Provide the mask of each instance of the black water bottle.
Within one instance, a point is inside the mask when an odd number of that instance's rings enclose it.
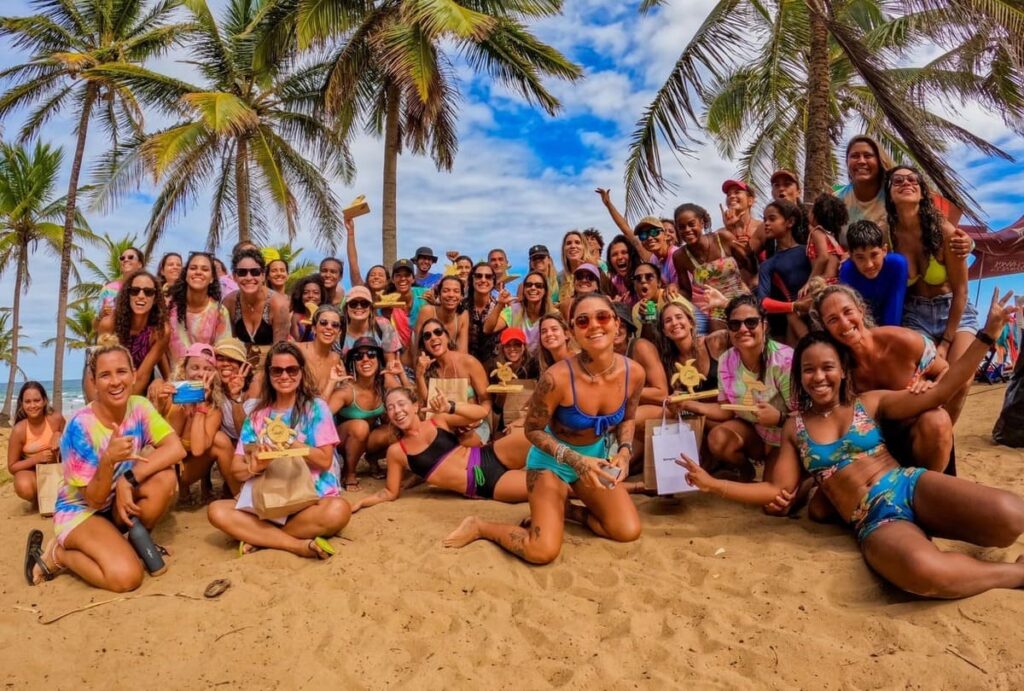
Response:
[[[146,528],[138,517],[133,517],[131,527],[128,532],[128,540],[143,562],[148,572],[153,576],[161,575],[167,568],[160,552]]]

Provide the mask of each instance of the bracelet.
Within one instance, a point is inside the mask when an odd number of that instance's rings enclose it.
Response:
[[[449,404],[449,413],[450,415],[454,415],[456,410],[456,402],[454,401],[450,401]]]
[[[137,480],[132,469],[128,469],[122,476],[132,487],[137,489],[140,485],[139,481]]]
[[[560,463],[564,463],[564,457],[568,450],[568,447],[560,443],[557,448],[554,456],[556,461]]]
[[[995,340],[981,329],[980,329],[975,333],[975,338],[983,343],[989,347],[991,347],[995,344]]]
[[[633,444],[630,442],[626,442],[628,443],[620,444],[618,448],[618,452],[620,452],[624,449],[627,449],[631,454],[633,451]]]

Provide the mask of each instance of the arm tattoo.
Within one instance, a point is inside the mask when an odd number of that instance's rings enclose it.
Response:
[[[528,532],[524,529],[520,528],[516,528],[509,533],[506,548],[512,553],[521,558],[525,558],[525,542],[528,537]]]

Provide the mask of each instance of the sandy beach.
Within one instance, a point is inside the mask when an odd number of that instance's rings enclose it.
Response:
[[[710,497],[689,495],[682,500],[638,498],[645,533],[637,543],[615,545],[570,525],[561,557],[547,567],[530,567],[483,541],[459,551],[444,550],[440,541],[467,513],[516,522],[527,513],[526,507],[471,501],[420,486],[393,503],[360,512],[335,543],[339,555],[323,564],[265,550],[239,559],[231,542],[207,523],[204,508],[175,512],[155,530],[155,538],[175,552],[168,572],[125,597],[94,590],[69,575],[30,589],[22,577],[23,542],[30,528],[50,526],[14,494],[9,482],[0,488],[2,616],[0,620],[0,662],[8,688],[196,688],[205,687],[316,688],[330,684],[348,688],[625,688],[694,685],[698,688],[915,688],[1014,689],[1024,680],[1024,652],[1019,633],[1024,614],[1024,592],[996,591],[958,602],[923,601],[884,585],[864,564],[851,533],[840,527],[811,524],[806,518],[778,519]],[[1024,453],[991,444],[989,431],[1001,405],[1003,387],[975,387],[956,434],[960,475],[1024,494]],[[956,542],[942,545],[1000,560],[1015,559],[1024,549],[1021,541],[1007,550],[982,550]],[[228,577],[234,585],[216,600],[201,598],[207,583]],[[68,610],[108,600],[115,600],[43,625]]]

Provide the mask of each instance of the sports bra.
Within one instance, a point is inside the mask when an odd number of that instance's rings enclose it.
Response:
[[[426,481],[432,473],[449,454],[454,449],[460,446],[458,439],[454,433],[436,426],[435,420],[431,419],[431,423],[436,429],[436,437],[422,452],[414,454],[408,452],[403,439],[399,439],[399,444],[407,456],[409,468],[415,474]]]
[[[268,292],[258,327],[254,333],[249,332],[241,313],[241,294],[237,296],[235,301],[232,327],[235,337],[244,343],[262,346],[274,345],[273,329],[269,313],[271,298]]]
[[[576,431],[593,430],[596,436],[602,436],[605,432],[621,423],[625,416],[629,393],[629,359],[623,358],[626,373],[625,380],[625,393],[622,403],[616,411],[606,415],[589,415],[578,408],[573,369],[570,361],[565,361],[569,369],[570,383],[572,394],[572,405],[555,407],[554,418],[559,424],[568,429]]]
[[[928,264],[924,273],[916,276],[912,279],[908,279],[908,287],[916,284],[919,279],[923,277],[924,282],[929,285],[936,286],[941,286],[947,281],[948,277],[946,266],[937,260],[934,255],[930,255]]]
[[[33,434],[31,426],[26,423],[26,432],[25,441],[22,448],[22,453],[27,455],[39,453],[41,451],[51,448],[51,444],[53,440],[54,432],[50,424],[48,417],[44,417],[44,430],[37,435]]]
[[[801,413],[796,413],[796,433],[798,450],[804,466],[814,477],[819,484],[860,458],[877,454],[881,450],[886,448],[877,423],[867,413],[859,398],[854,403],[854,414],[849,428],[843,436],[831,443],[817,443],[808,435]]]

